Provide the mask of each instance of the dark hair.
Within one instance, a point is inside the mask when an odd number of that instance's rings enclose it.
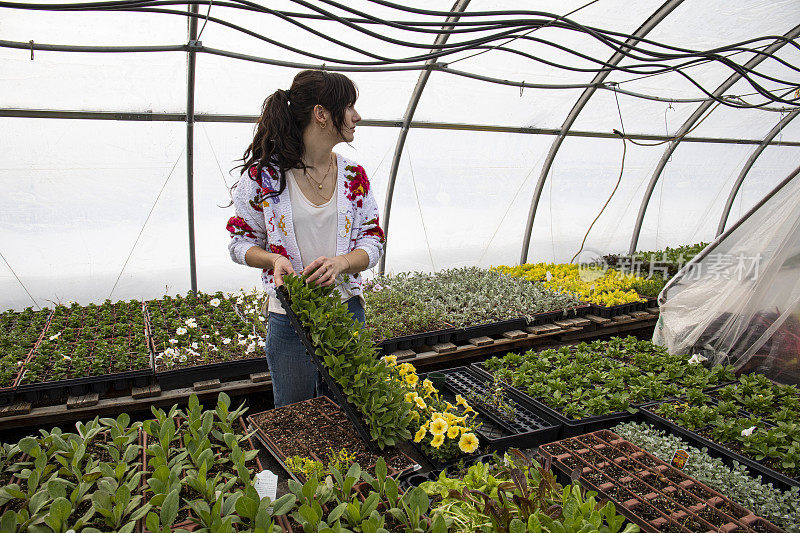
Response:
[[[316,105],[321,105],[331,113],[333,126],[341,135],[346,107],[354,104],[358,96],[356,85],[348,78],[342,74],[318,70],[303,70],[296,75],[289,90],[279,90],[267,97],[263,104],[253,141],[244,152],[240,174],[245,174],[254,164],[256,168],[255,178],[260,176],[262,168],[266,165],[271,164],[277,167],[279,172],[279,189],[267,196],[277,196],[286,188],[285,171],[294,168],[307,168],[301,159],[305,149],[303,138],[303,131],[311,120],[313,110]]]

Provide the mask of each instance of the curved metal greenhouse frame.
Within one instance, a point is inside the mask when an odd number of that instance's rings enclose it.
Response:
[[[192,291],[197,289],[196,273],[193,184],[194,162],[194,122],[244,123],[258,121],[255,115],[228,115],[196,114],[194,106],[194,86],[197,54],[202,53],[289,68],[320,68],[332,71],[351,72],[380,72],[421,71],[408,101],[402,120],[363,120],[362,125],[399,128],[392,160],[383,214],[383,222],[388,239],[395,184],[406,139],[411,128],[504,132],[555,136],[542,165],[532,198],[523,236],[520,263],[527,262],[537,209],[549,174],[565,138],[569,136],[601,138],[617,138],[613,133],[593,131],[576,131],[571,128],[599,88],[664,102],[700,103],[674,136],[625,134],[630,139],[670,141],[650,179],[641,202],[629,247],[630,254],[636,249],[646,211],[654,189],[673,153],[681,142],[697,142],[735,144],[752,144],[757,146],[739,174],[730,192],[716,234],[722,234],[736,195],[753,164],[767,146],[775,145],[774,139],[800,112],[797,108],[783,118],[763,139],[747,139],[687,136],[713,103],[741,78],[741,73],[733,74],[714,91],[712,97],[678,99],[637,94],[604,82],[613,69],[609,68],[598,72],[589,83],[555,84],[521,82],[460,71],[437,59],[428,59],[424,65],[360,66],[309,64],[255,56],[203,46],[197,36],[198,4],[190,4],[187,44],[160,46],[80,46],[17,42],[0,40],[0,47],[23,49],[68,52],[180,52],[188,55],[188,72],[186,86],[186,113],[170,113],[94,111],[68,111],[6,108],[0,109],[0,117],[54,118],[71,119],[186,122],[187,172],[190,272]],[[503,85],[544,89],[583,89],[559,128],[514,127],[459,123],[414,121],[415,113],[432,71]],[[630,50],[680,6],[684,0],[667,0],[645,20],[625,43],[622,48]],[[448,32],[466,10],[471,0],[456,0],[451,10],[452,14],[442,25],[433,42],[432,52],[445,44],[450,36]],[[617,66],[626,56],[617,50],[605,63],[609,66]],[[779,38],[763,52],[770,54],[780,49],[787,41]],[[760,53],[748,61],[744,68],[753,68],[768,56]],[[787,39],[793,39],[800,35],[800,25],[783,35]],[[781,142],[782,146],[800,146],[800,142]],[[380,271],[384,270],[386,259],[385,253],[380,261]]]

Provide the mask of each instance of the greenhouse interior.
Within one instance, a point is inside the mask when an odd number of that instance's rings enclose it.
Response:
[[[800,532],[800,121],[800,3],[796,0],[536,0],[97,0],[0,1],[0,234],[0,533],[544,532]]]

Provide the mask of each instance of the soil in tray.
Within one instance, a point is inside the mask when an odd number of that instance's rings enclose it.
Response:
[[[717,527],[722,526],[730,521],[724,516],[712,507],[706,506],[696,512],[697,515],[708,522]]]
[[[252,415],[250,419],[276,444],[281,454],[288,458],[294,456],[309,457],[324,461],[331,451],[337,452],[341,449],[346,449],[355,456],[355,461],[364,468],[372,469],[379,456],[371,453],[358,435],[344,412],[325,398],[317,398],[304,402]],[[383,450],[380,456],[384,457],[387,465],[400,471],[414,465],[394,447]]]
[[[669,515],[674,512],[680,510],[680,507],[674,502],[667,498],[663,496],[658,496],[648,502],[666,515]]]
[[[571,440],[564,441],[560,443],[562,446],[570,450],[576,450],[587,448],[587,446],[576,439],[569,439]]]

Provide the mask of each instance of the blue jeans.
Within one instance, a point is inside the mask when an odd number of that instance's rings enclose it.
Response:
[[[321,394],[321,385],[317,370],[300,339],[292,327],[287,315],[270,312],[265,350],[271,376],[275,408],[312,398]],[[353,318],[363,323],[365,316],[359,297],[352,297],[346,303]]]

